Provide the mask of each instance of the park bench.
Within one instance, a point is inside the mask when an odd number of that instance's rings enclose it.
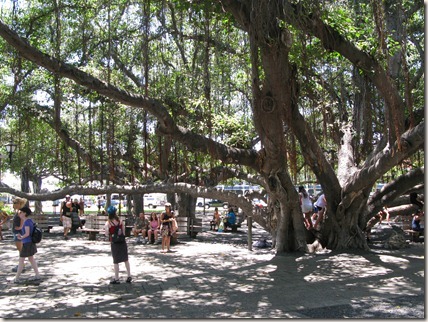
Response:
[[[44,231],[49,233],[51,229],[55,226],[59,226],[60,218],[59,214],[47,213],[44,214],[35,214],[31,217],[34,223],[36,223],[38,227]]]
[[[108,216],[102,215],[87,215],[85,224],[81,231],[88,234],[88,239],[91,240],[96,240],[96,235],[100,233],[104,234],[104,227],[106,222],[108,218]]]
[[[100,233],[103,234],[105,233],[105,224],[108,219],[108,216],[104,215],[87,215],[86,218],[85,226],[80,230],[83,232],[88,233],[88,239],[91,240],[96,240],[96,235]],[[120,216],[120,219],[125,222],[125,216]],[[125,234],[126,236],[126,232],[125,230]],[[128,226],[126,229],[127,230]],[[129,233],[128,236],[129,238]]]
[[[183,217],[177,216],[176,219],[178,228],[176,233],[172,236],[171,240],[171,244],[175,244],[179,241],[177,241],[180,236],[187,236],[191,238],[196,238],[197,234],[202,231],[202,218],[195,218]]]
[[[179,217],[176,217],[178,229],[178,233],[186,235],[192,238],[196,238],[197,234],[202,231],[202,218],[195,218],[183,217],[177,216]]]
[[[415,231],[412,228],[412,221],[413,217],[410,215],[400,215],[395,222],[399,224],[404,233],[409,236],[409,237],[412,242],[416,242],[420,240],[418,239],[423,236],[423,232]],[[424,216],[422,216],[420,222],[421,226],[424,226]]]
[[[55,226],[61,226],[60,221],[60,214],[52,213],[45,213],[41,214],[34,214],[32,217],[33,222],[37,224],[38,227],[44,231],[49,233],[51,229]],[[74,227],[74,230],[80,227],[80,218],[77,213],[72,213],[71,217],[72,223],[72,227]]]

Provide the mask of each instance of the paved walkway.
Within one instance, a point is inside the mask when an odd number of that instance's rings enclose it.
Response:
[[[182,239],[169,254],[160,253],[160,245],[148,245],[136,244],[133,238],[128,238],[131,269],[134,279],[132,284],[125,283],[126,275],[124,265],[120,264],[121,285],[110,285],[109,281],[113,275],[113,268],[109,245],[100,235],[96,241],[89,241],[86,234],[78,233],[66,242],[62,237],[60,227],[45,235],[36,256],[43,279],[39,285],[28,282],[23,284],[13,284],[14,273],[10,271],[17,263],[18,255],[9,232],[4,233],[7,239],[0,242],[0,318],[134,318],[141,319],[158,318],[162,319],[179,318],[311,318],[319,319],[340,318],[425,318],[424,298],[425,292],[424,278],[425,260],[424,244],[411,244],[409,248],[401,250],[387,250],[374,246],[372,252],[301,254],[289,254],[277,257],[271,249],[247,249],[246,225],[242,226],[239,233],[218,233],[207,231],[199,234],[197,239]],[[259,226],[255,225],[253,240],[270,237]],[[29,269],[21,277],[28,278],[34,273]]]

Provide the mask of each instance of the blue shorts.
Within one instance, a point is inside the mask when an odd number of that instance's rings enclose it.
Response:
[[[17,242],[15,241],[22,241],[17,238],[18,233],[13,233],[13,241]]]

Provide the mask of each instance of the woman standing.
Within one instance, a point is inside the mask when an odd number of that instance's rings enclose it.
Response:
[[[311,216],[313,211],[313,206],[312,201],[309,195],[303,186],[300,186],[299,189],[300,203],[301,207],[304,217],[304,223],[307,230],[309,230],[313,228]]]
[[[15,212],[12,223],[12,227],[13,239],[15,242],[16,247],[19,253],[21,252],[22,246],[23,245],[22,241],[17,238],[17,236],[22,228],[24,223],[21,219],[19,215],[19,209],[23,208],[27,203],[27,199],[25,198],[24,198],[17,197],[13,199],[13,208]],[[12,268],[12,272],[17,272],[18,268],[18,266],[14,266],[16,267]]]
[[[119,277],[119,263],[124,262],[128,276],[126,280],[127,283],[131,283],[132,279],[130,272],[130,265],[128,259],[128,251],[127,244],[124,238],[122,242],[114,242],[112,238],[116,231],[117,226],[121,231],[122,236],[125,232],[125,228],[124,224],[116,214],[117,210],[114,206],[109,206],[107,210],[108,216],[108,220],[105,226],[105,235],[109,237],[109,239],[111,246],[111,251],[113,259],[114,267],[114,272],[115,276],[113,280],[110,281],[110,284],[120,284]]]
[[[162,213],[160,219],[161,224],[162,246],[162,252],[165,252],[165,247],[167,250],[167,252],[170,252],[170,247],[171,237],[173,233],[172,228],[172,222],[174,219],[174,213],[171,209],[171,203],[165,203],[165,212]]]
[[[21,283],[19,278],[23,270],[24,266],[25,258],[29,258],[28,259],[36,275],[30,280],[41,280],[37,264],[33,255],[37,253],[37,247],[32,241],[32,237],[31,237],[34,225],[32,219],[28,218],[31,214],[31,210],[27,207],[24,207],[19,210],[19,216],[24,223],[21,231],[17,234],[17,238],[22,242],[22,248],[20,251],[20,255],[17,272],[13,283]]]
[[[70,195],[66,195],[65,200],[66,198],[65,202],[63,202],[60,213],[60,220],[62,223],[64,231],[64,239],[67,240],[69,239],[68,235],[72,227],[72,220],[71,218],[73,210],[73,203],[72,203]]]

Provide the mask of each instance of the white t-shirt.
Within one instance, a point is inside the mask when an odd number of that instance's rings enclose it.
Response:
[[[326,208],[327,205],[324,194],[320,195],[315,204],[318,207],[322,208]]]
[[[306,198],[302,195],[304,194],[301,194],[301,198],[302,202],[301,206],[303,214],[304,213],[311,212],[313,209],[312,202],[308,194]]]

